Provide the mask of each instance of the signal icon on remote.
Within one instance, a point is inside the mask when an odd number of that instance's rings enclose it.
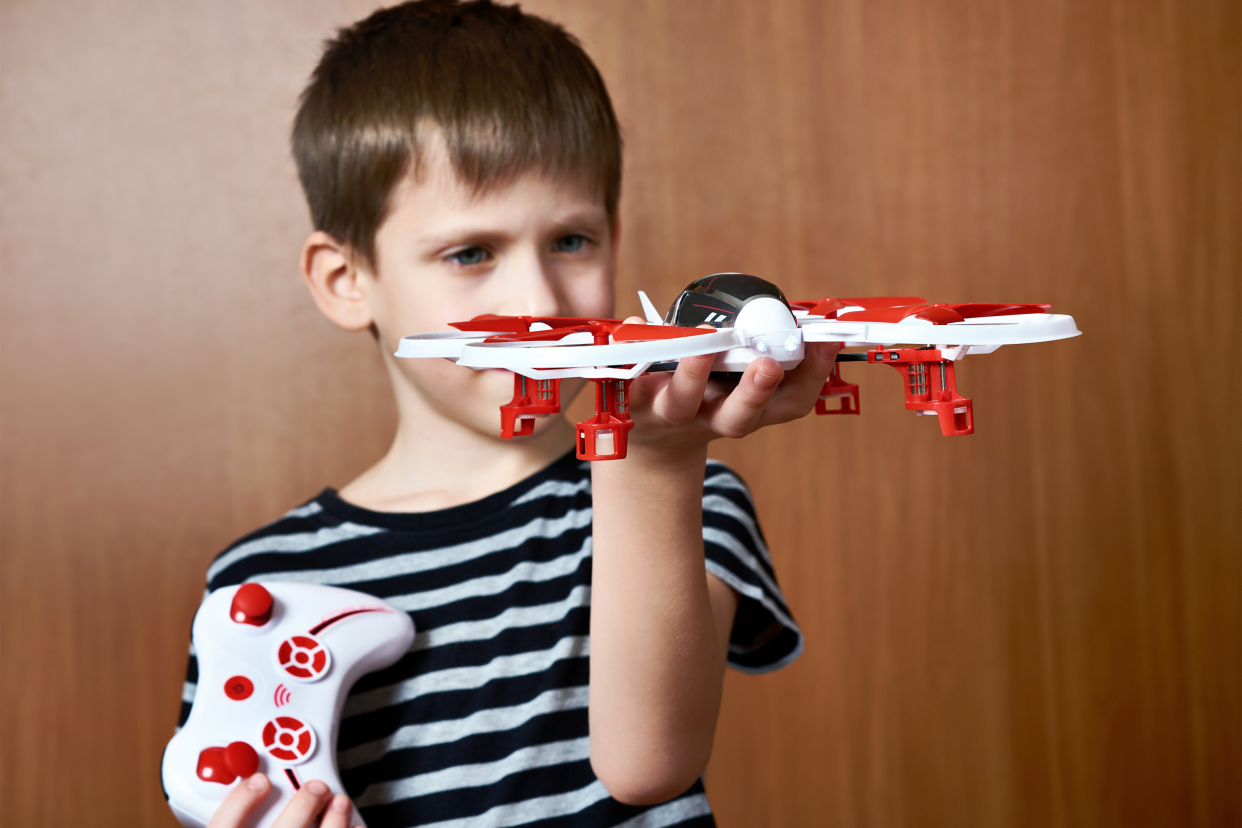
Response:
[[[277,708],[281,707],[289,703],[291,699],[291,693],[282,682],[276,689],[274,695],[274,703]]]

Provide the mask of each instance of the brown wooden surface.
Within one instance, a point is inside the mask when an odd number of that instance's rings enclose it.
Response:
[[[721,826],[1239,826],[1242,646],[1240,264],[1239,10],[1230,2],[819,2],[537,2],[525,6],[567,23],[597,60],[612,90],[628,139],[619,311],[636,313],[639,286],[662,306],[693,277],[737,269],[774,279],[792,296],[912,293],[943,301],[1043,301],[1074,315],[1085,335],[1073,341],[1005,349],[960,365],[959,388],[974,399],[978,434],[952,440],[902,410],[895,371],[847,365],[863,392],[863,417],[810,419],[717,448],[752,484],[786,594],[808,638],[803,658],[773,677],[731,676],[708,784]],[[371,9],[367,3],[4,2],[0,9],[0,280],[2,640],[0,822],[16,825],[173,825],[157,786],[159,755],[175,720],[187,632],[208,560],[227,542],[326,486],[343,484],[384,450],[392,411],[369,339],[339,333],[319,319],[295,277],[294,254],[308,225],[284,142],[295,97],[327,33]]]

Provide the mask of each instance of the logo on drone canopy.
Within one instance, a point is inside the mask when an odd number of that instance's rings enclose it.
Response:
[[[274,695],[274,703],[277,708],[281,707],[287,704],[291,701],[291,693],[282,682],[276,689]]]

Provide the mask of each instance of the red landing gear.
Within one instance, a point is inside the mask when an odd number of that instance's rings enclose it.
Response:
[[[577,423],[577,458],[585,460],[606,460],[626,458],[628,433],[634,424],[628,413],[628,390],[631,380],[605,379],[594,380],[596,396],[596,414],[590,419]]]
[[[889,364],[901,373],[905,382],[905,407],[921,415],[938,416],[943,436],[961,436],[973,433],[973,411],[972,400],[959,395],[956,388],[953,360],[942,360],[940,350],[901,349],[889,350],[879,349],[867,352],[868,362]]]
[[[501,418],[501,438],[510,439],[516,436],[527,436],[533,433],[535,417],[543,418],[560,412],[559,391],[560,379],[536,380],[514,373],[514,397],[509,403],[500,406]]]
[[[628,412],[628,390],[631,380],[611,379],[595,379],[596,413],[592,418],[576,424],[577,458],[585,460],[609,460],[626,458],[628,433],[634,424]],[[501,436],[506,439],[533,434],[535,417],[544,417],[560,412],[559,379],[532,379],[514,373],[514,399],[501,407]],[[590,322],[582,328],[591,332],[596,345],[608,344],[610,335],[608,327],[598,323]],[[497,341],[535,340],[549,338],[551,334],[541,331],[534,334],[519,334],[493,337]],[[567,331],[561,330],[554,333],[562,337]]]
[[[816,415],[853,414],[860,415],[859,389],[857,384],[845,383],[840,376],[838,364],[834,363],[832,371],[824,385],[815,404]],[[836,408],[828,408],[828,401],[835,398],[841,404]]]

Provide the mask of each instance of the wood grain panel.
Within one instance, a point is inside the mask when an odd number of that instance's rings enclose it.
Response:
[[[378,360],[369,342],[339,334],[317,314],[299,283],[294,257],[309,226],[285,143],[294,103],[325,34],[368,8],[363,4],[72,3],[4,3],[0,28],[4,115],[0,161],[0,272],[2,276],[2,533],[3,823],[34,825],[175,825],[159,788],[159,759],[176,721],[190,621],[201,594],[207,562],[226,544],[329,484],[342,484],[382,453],[394,425]]]
[[[902,410],[896,373],[875,366],[846,367],[863,389],[863,417],[812,418],[716,448],[751,483],[782,583],[808,641],[801,660],[771,677],[730,676],[707,786],[722,826],[1225,826],[1241,824],[1242,600],[1242,406],[1239,16],[1236,3],[847,0],[585,3],[539,0],[523,6],[566,23],[597,60],[613,93],[627,140],[619,312],[637,312],[636,287],[664,305],[688,281],[716,270],[746,270],[779,282],[791,296],[912,293],[950,301],[1046,301],[1077,318],[1083,338],[966,359],[958,386],[976,401],[977,435],[949,440]],[[295,98],[326,34],[371,9],[363,3],[76,3],[1,6],[0,241],[0,519],[1,821],[34,825],[173,824],[157,787],[159,756],[174,721],[186,635],[207,560],[226,543],[326,485],[341,485],[383,451],[394,421],[373,347],[320,321],[296,280],[293,258],[307,223],[284,142]]]
[[[719,450],[751,479],[783,578],[809,637],[803,662],[773,679],[732,678],[709,783],[724,825],[1153,825],[1237,822],[1238,385],[1233,337],[1238,306],[1236,17],[1225,8],[1116,4],[777,4],[737,7],[707,20],[686,7],[649,7],[656,25],[627,30],[613,88],[632,74],[683,94],[620,101],[631,136],[627,277],[664,276],[668,292],[692,275],[728,268],[757,271],[798,293],[912,293],[980,300],[1048,301],[1076,315],[1087,336],[1078,341],[1007,351],[963,366],[961,386],[978,397],[979,434],[947,441],[898,410],[896,377],[863,375],[866,415],[857,422],[806,422]]]

